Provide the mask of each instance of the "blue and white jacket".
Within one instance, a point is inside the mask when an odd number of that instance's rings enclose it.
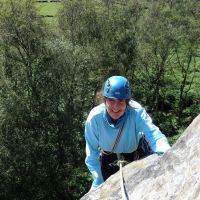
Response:
[[[86,150],[86,157],[85,162],[93,177],[92,188],[96,188],[102,183],[104,182],[101,171],[100,161],[99,158],[101,149],[105,151],[112,151],[112,149],[121,126],[124,122],[124,128],[120,140],[117,145],[114,151],[116,153],[130,153],[136,150],[138,146],[142,134],[145,134],[145,137],[149,144],[153,152],[163,153],[167,151],[170,147],[168,143],[167,138],[161,132],[158,127],[153,124],[151,117],[147,113],[143,107],[135,101],[131,100],[128,106],[124,115],[118,120],[116,124],[113,124],[112,121],[106,111],[105,103],[98,106],[92,109],[86,121],[85,128]]]

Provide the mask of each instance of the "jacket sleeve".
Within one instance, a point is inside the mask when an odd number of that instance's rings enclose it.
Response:
[[[158,153],[163,153],[170,149],[170,146],[167,139],[165,135],[161,133],[161,132],[157,126],[153,124],[151,117],[149,116],[144,108],[140,108],[137,112],[138,112],[136,118],[136,123],[137,129],[139,132],[143,132],[145,135],[145,137],[149,144],[153,152]]]
[[[99,157],[99,144],[98,133],[94,130],[98,127],[94,127],[97,125],[93,122],[92,124],[92,120],[88,120],[90,121],[86,121],[85,130],[86,149],[86,157],[85,162],[88,168],[91,173],[93,178],[93,182],[91,188],[92,189],[97,187],[102,183],[104,182],[103,179],[101,171],[101,169]]]

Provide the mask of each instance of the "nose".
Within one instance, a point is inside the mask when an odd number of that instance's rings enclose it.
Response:
[[[119,100],[115,100],[113,103],[113,107],[116,107],[114,108],[119,107],[120,103],[120,101]]]

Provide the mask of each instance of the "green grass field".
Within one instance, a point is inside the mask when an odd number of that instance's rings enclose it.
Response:
[[[58,11],[61,6],[61,3],[59,2],[35,2],[36,7],[38,10],[40,15],[41,14],[43,16],[56,16]],[[5,2],[8,0],[0,0],[0,2]]]
[[[44,16],[48,17],[49,16],[55,17],[56,16],[58,11],[61,6],[61,3],[57,2],[36,2],[35,5],[36,3],[36,7],[41,15]]]

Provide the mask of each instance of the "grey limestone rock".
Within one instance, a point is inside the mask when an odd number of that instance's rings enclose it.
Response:
[[[125,181],[125,185],[129,200],[200,200],[200,115],[198,115],[173,146],[163,156],[152,155],[144,159],[130,163],[123,168],[123,173]],[[95,190],[84,195],[80,200],[117,200],[122,199],[120,184],[120,174],[118,172],[112,176],[104,183]]]

